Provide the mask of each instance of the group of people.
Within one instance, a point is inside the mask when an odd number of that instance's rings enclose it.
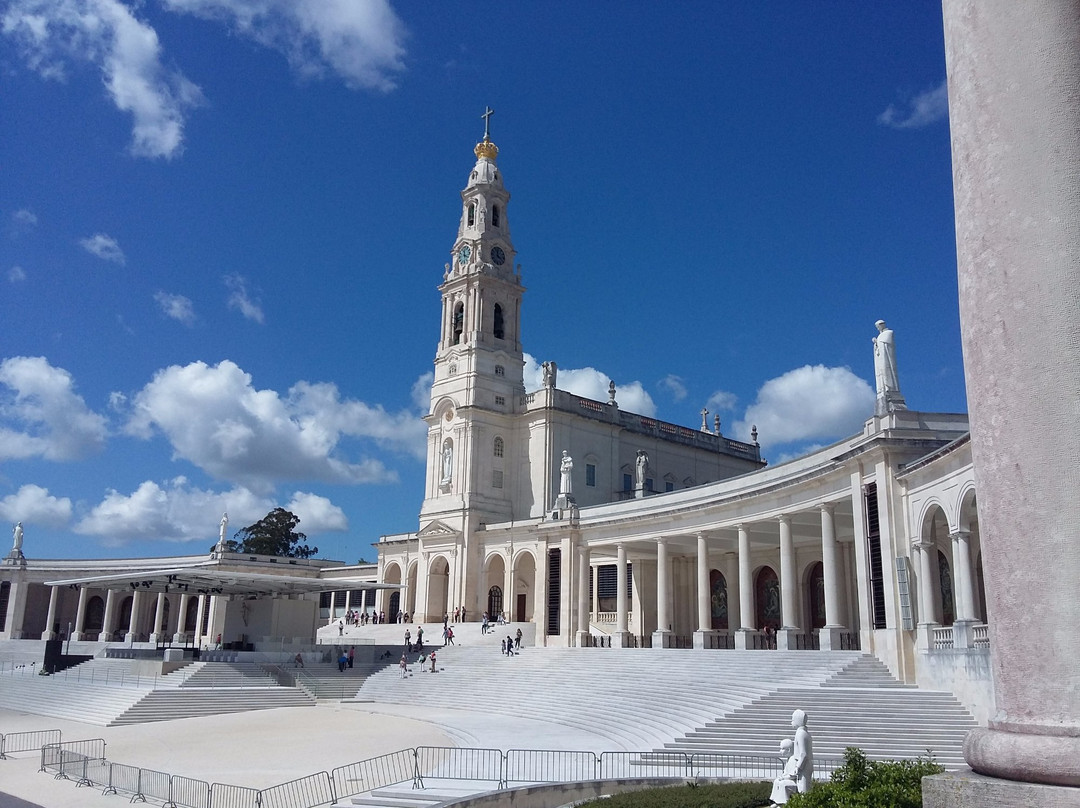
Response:
[[[502,653],[507,656],[512,656],[520,651],[522,636],[522,630],[518,627],[515,636],[507,635],[505,639],[501,641]]]
[[[485,611],[482,616],[482,634],[487,634],[491,629],[492,621],[489,613]],[[496,615],[495,623],[498,625],[504,625],[506,621],[503,613],[501,612]]]
[[[355,647],[351,647],[346,651],[343,647],[337,661],[339,670],[340,672],[344,672],[347,668],[351,669],[354,665]]]
[[[436,672],[436,653],[433,648],[428,654],[422,654],[417,661],[422,671],[426,663],[430,664],[429,672],[433,673]],[[407,653],[402,653],[399,664],[401,678],[405,678],[409,674]]]
[[[404,635],[405,647],[407,652],[419,651],[423,649],[423,625],[417,627],[415,645],[412,640],[411,630],[407,628]]]
[[[362,612],[358,610],[348,609],[343,618],[344,625],[353,626],[365,626],[369,624],[376,625],[387,622],[385,611]],[[407,614],[401,616],[400,622],[407,622]]]

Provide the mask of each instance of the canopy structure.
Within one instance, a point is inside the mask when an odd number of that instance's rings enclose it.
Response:
[[[106,589],[186,594],[259,596],[292,595],[351,589],[399,589],[402,585],[378,583],[356,577],[341,577],[327,578],[252,572],[212,565],[210,566],[169,568],[153,570],[138,570],[125,573],[50,581],[45,584],[50,586],[95,587]]]

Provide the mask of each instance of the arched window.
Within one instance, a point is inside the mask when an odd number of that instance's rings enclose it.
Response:
[[[713,568],[710,572],[710,585],[711,603],[710,610],[712,630],[725,630],[729,629],[728,606],[728,595],[726,581],[722,573]]]
[[[452,343],[456,344],[460,343],[463,331],[464,309],[464,304],[460,302],[455,305],[453,319],[453,336]]]
[[[470,203],[467,210],[467,226],[471,227],[474,226],[475,222],[476,207],[475,203]]]
[[[502,458],[504,455],[504,442],[501,437],[497,437],[494,439],[493,450],[494,457]]]
[[[498,586],[493,586],[489,589],[488,596],[488,614],[491,619],[495,620],[502,611],[502,589]]]
[[[500,227],[500,209],[498,205],[493,205],[492,210],[492,223],[493,227]]]
[[[811,628],[816,629],[824,628],[826,621],[823,562],[815,562],[810,569],[807,579]]]
[[[495,304],[493,316],[494,324],[493,330],[495,338],[504,339],[504,320],[502,308],[500,304]]]
[[[762,630],[766,628],[777,629],[781,624],[780,587],[776,572],[771,567],[765,566],[758,572],[755,583],[755,600],[757,623],[757,628]]]
[[[503,365],[495,365],[495,376],[505,376],[505,369]]]
[[[105,602],[100,596],[93,596],[87,602],[84,620],[84,631],[89,634],[101,633],[104,623]]]

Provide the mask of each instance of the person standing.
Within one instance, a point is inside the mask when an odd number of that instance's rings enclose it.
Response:
[[[349,649],[347,657],[348,661],[348,668],[352,669],[354,665],[355,647],[351,646]]]
[[[520,627],[516,630],[515,639],[515,650],[519,651],[521,646],[521,640],[523,635]]]
[[[436,655],[433,649],[429,656],[430,662],[430,672],[436,672]]]

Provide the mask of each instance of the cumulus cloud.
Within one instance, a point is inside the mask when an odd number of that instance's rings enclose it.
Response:
[[[579,396],[603,402],[608,402],[611,378],[602,372],[592,368],[576,369],[566,369],[558,367],[557,388]],[[639,381],[617,384],[617,401],[620,409],[654,418],[657,406]],[[529,354],[525,354],[524,383],[527,390],[537,390],[543,385],[543,371],[541,365]]]
[[[878,123],[897,129],[911,129],[923,127],[948,117],[948,106],[947,83],[944,79],[940,84],[910,98],[898,105],[890,104],[877,118]]]
[[[51,495],[47,489],[34,484],[27,484],[20,487],[17,492],[0,499],[0,519],[12,522],[22,521],[29,525],[37,525],[50,528],[62,528],[70,521],[72,513],[72,501],[66,497],[59,498]]]
[[[707,400],[706,406],[711,410],[717,412],[734,410],[737,403],[737,397],[734,393],[718,390],[711,395]]]
[[[17,283],[25,280],[27,276],[25,271],[21,266],[15,265],[8,272],[8,280],[12,283]]]
[[[106,418],[88,409],[83,398],[76,393],[73,379],[67,371],[50,365],[44,357],[13,357],[0,362],[0,434],[0,459],[21,459],[33,457],[63,461],[79,459],[101,450],[104,446],[107,433]]]
[[[405,28],[386,0],[206,0],[164,0],[165,8],[223,22],[239,33],[286,56],[294,70],[306,77],[320,77],[329,72],[337,74],[351,87],[389,91],[395,87],[394,76],[403,70]]]
[[[328,498],[308,492],[295,491],[285,508],[300,518],[299,529],[307,535],[330,532],[345,532],[348,528],[348,520],[341,508],[333,504]]]
[[[107,546],[119,546],[129,541],[150,538],[175,542],[203,541],[207,550],[218,540],[219,521],[222,513],[227,512],[230,518],[229,537],[244,526],[256,522],[281,504],[271,497],[257,495],[242,485],[220,492],[196,488],[184,476],[163,482],[145,481],[128,494],[112,489],[73,527],[77,533],[100,537]],[[342,510],[325,497],[297,490],[283,507],[301,517],[300,529],[307,534],[347,531],[348,523]]]
[[[424,413],[428,412],[431,402],[430,403],[431,390],[434,380],[434,375],[433,371],[428,371],[417,378],[411,387],[410,397],[416,408]]]
[[[160,431],[171,443],[175,458],[186,459],[217,478],[234,482],[267,495],[278,481],[308,479],[351,484],[393,482],[397,475],[377,460],[369,458],[354,462],[342,457],[340,444],[343,438],[368,438],[381,446],[423,457],[426,425],[411,412],[392,414],[355,400],[341,400],[335,384],[299,382],[283,397],[273,390],[256,390],[250,376],[229,360],[212,367],[200,362],[163,369],[134,398],[126,432],[145,439]]]
[[[16,43],[26,64],[45,79],[64,80],[70,64],[90,64],[99,70],[110,99],[116,108],[133,116],[131,151],[137,156],[171,158],[181,152],[185,114],[202,101],[201,90],[178,71],[166,69],[162,63],[162,51],[156,31],[148,24],[135,16],[133,7],[119,0],[10,0],[0,20],[0,31]]]
[[[154,299],[159,305],[164,315],[189,327],[194,324],[195,318],[192,301],[183,295],[167,293],[163,291],[159,291],[154,295]]]
[[[28,209],[24,209],[15,210],[12,215],[12,223],[15,228],[16,232],[25,232],[35,227],[38,223],[38,216]]]
[[[98,233],[93,236],[79,240],[80,245],[88,252],[104,260],[116,263],[120,265],[125,264],[126,259],[123,252],[114,238],[102,233]]]
[[[758,392],[755,403],[748,407],[743,419],[734,424],[735,433],[741,440],[749,440],[751,426],[756,424],[759,432],[759,441],[763,446],[783,444],[794,441],[819,441],[838,438],[858,432],[867,418],[873,413],[875,393],[866,382],[844,367],[807,366],[790,371],[765,383]]]
[[[239,310],[246,319],[263,324],[265,319],[260,300],[253,300],[249,294],[247,288],[246,279],[236,273],[224,277],[224,282],[230,293],[227,303],[229,307]]]
[[[688,391],[682,378],[673,374],[669,374],[659,381],[659,387],[669,393],[675,402],[684,400],[688,396]]]

